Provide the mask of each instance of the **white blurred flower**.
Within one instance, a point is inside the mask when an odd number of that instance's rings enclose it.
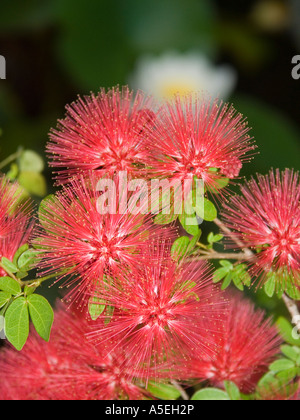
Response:
[[[136,69],[129,79],[129,84],[132,89],[140,89],[156,98],[160,100],[169,99],[176,94],[185,95],[194,92],[199,92],[214,98],[227,99],[233,91],[237,82],[237,72],[231,67],[226,65],[216,66],[209,61],[204,55],[197,53],[180,54],[175,52],[169,52],[158,58],[149,56],[145,56],[140,58],[137,63]]]

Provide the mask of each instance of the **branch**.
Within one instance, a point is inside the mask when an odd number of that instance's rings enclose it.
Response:
[[[177,381],[173,380],[172,379],[171,383],[180,393],[182,398],[184,399],[182,400],[188,401],[190,399],[187,393]]]
[[[285,294],[283,296],[283,300],[292,318],[292,321],[294,325],[296,325],[297,328],[300,333],[300,315],[297,304]]]
[[[254,254],[255,255],[250,249],[246,247],[244,243],[240,241],[232,231],[223,224],[224,223],[217,218],[214,221],[215,224],[225,233],[243,250],[245,255],[248,259],[253,258]]]
[[[0,164],[0,170],[1,170],[8,165],[16,160],[22,155],[23,151],[23,149],[20,149],[15,153],[11,155],[3,161]]]
[[[215,252],[210,252],[206,253],[202,252],[198,255],[196,255],[196,259],[198,260],[202,260],[221,259],[242,260],[246,260],[249,259],[245,253],[220,253],[213,251]]]

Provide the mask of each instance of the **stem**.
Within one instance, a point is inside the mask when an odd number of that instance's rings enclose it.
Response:
[[[1,170],[12,162],[16,160],[20,157],[23,152],[22,148],[15,153],[11,155],[0,163],[0,170]]]
[[[248,259],[245,253],[223,253],[213,252],[211,253],[202,253],[198,256],[197,257],[198,260],[203,260],[218,259],[222,259],[241,260],[246,260]]]
[[[38,286],[36,287],[40,286],[40,284],[47,280],[51,279],[59,275],[64,273],[65,272],[59,273],[57,275],[57,273],[49,275],[44,277],[38,278],[34,280],[29,280],[23,281],[17,278],[13,273],[8,270],[0,263],[0,268],[2,268],[7,274],[7,275],[13,279],[18,282],[21,287],[28,286],[33,286],[31,287]]]
[[[200,242],[196,242],[198,243],[196,244],[198,247],[207,251],[212,251],[208,249],[207,246],[206,246]]]
[[[182,400],[188,401],[189,399],[189,397],[187,393],[177,381],[173,380],[172,379],[171,383],[180,393],[182,398],[184,399]]]
[[[245,247],[245,244],[238,239],[231,230],[224,225],[217,217],[214,221],[215,224],[225,233],[243,250],[246,257],[248,257],[248,259],[252,258],[254,255],[254,254],[249,248]]]
[[[297,326],[299,332],[300,330],[300,315],[297,304],[285,294],[283,296],[283,300],[292,318],[292,320],[293,324]]]
[[[22,282],[23,284],[24,285],[31,286],[35,285],[39,285],[45,281],[46,281],[55,277],[59,275],[57,274],[53,274],[44,277],[38,278],[34,280],[27,280]]]
[[[0,263],[0,268],[1,268],[7,273],[9,277],[13,278],[14,280],[18,282],[21,287],[23,286],[23,282],[19,279],[12,273],[8,270]]]

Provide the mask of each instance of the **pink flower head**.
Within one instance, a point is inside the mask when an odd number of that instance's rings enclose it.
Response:
[[[269,364],[273,361],[276,355],[280,353],[280,339],[276,328],[272,326],[270,320],[266,320],[264,312],[260,310],[255,310],[254,305],[249,301],[242,299],[238,296],[234,296],[229,300],[230,309],[221,327],[221,331],[219,345],[219,350],[212,359],[200,355],[196,349],[195,356],[187,370],[187,376],[202,381],[208,380],[214,386],[223,387],[223,381],[232,381],[244,392],[252,392],[260,378],[267,372]]]
[[[129,193],[125,203],[129,206],[122,209],[124,203],[124,195],[116,183],[115,200],[116,208],[111,212],[105,213],[98,201],[104,196],[98,190],[98,176],[93,172],[88,180],[80,179],[74,180],[58,194],[43,204],[40,218],[43,229],[36,241],[42,256],[40,265],[43,275],[58,273],[59,279],[67,277],[64,285],[77,285],[70,293],[73,300],[79,298],[84,300],[94,293],[95,288],[106,278],[115,278],[121,274],[134,270],[142,250],[146,245],[150,236],[166,229],[152,223],[151,215],[140,208],[141,213],[135,214],[131,212],[130,201],[133,195]],[[169,229],[170,236],[175,236],[175,230]]]
[[[149,373],[154,369],[155,375],[161,377],[161,366],[168,366],[167,377],[170,378],[172,368],[180,361],[186,361],[197,347],[200,354],[210,355],[216,351],[218,328],[226,304],[220,292],[212,286],[210,268],[207,263],[194,261],[177,263],[171,258],[168,242],[164,239],[159,242],[155,241],[149,247],[141,258],[138,267],[129,275],[123,275],[118,282],[104,284],[102,288],[98,288],[96,295],[100,302],[104,302],[115,310],[109,324],[105,323],[107,317],[101,316],[98,321],[98,328],[90,335],[90,339],[103,344],[112,337],[132,355],[131,365],[135,367],[137,373],[145,370]]]
[[[253,179],[245,184],[241,189],[241,196],[234,196],[228,205],[225,205],[224,220],[227,227],[233,230],[234,237],[247,247],[251,248],[256,252],[255,259],[255,264],[252,269],[253,274],[258,276],[262,273],[262,281],[266,280],[268,273],[275,274],[279,285],[284,287],[291,283],[299,287],[300,282],[300,189],[299,174],[287,169],[282,173],[278,170],[272,171],[266,176],[258,175],[257,180]]]
[[[32,234],[33,226],[31,219],[31,214],[27,205],[25,204],[18,207],[18,200],[19,196],[17,192],[18,184],[12,184],[3,178],[0,178],[0,261],[3,256],[11,261],[12,261],[17,250],[28,242]],[[6,272],[0,267],[0,276],[5,276]]]
[[[17,400],[113,400],[126,399],[135,400],[146,399],[149,395],[143,386],[139,387],[136,380],[128,380],[128,373],[133,368],[130,364],[131,354],[125,353],[121,346],[116,346],[112,341],[96,346],[92,344],[85,338],[90,327],[89,322],[83,317],[63,307],[56,311],[55,322],[53,328],[50,342],[46,344],[34,331],[30,336],[23,350],[18,352],[12,348],[6,348],[0,355],[1,380],[0,385],[0,399]]]
[[[161,178],[168,178],[174,181],[197,178],[203,180],[206,187],[212,191],[218,188],[218,182],[223,178],[234,178],[238,177],[244,161],[249,160],[248,152],[255,149],[248,134],[249,130],[247,123],[241,114],[237,113],[233,107],[216,100],[212,103],[203,102],[191,95],[185,98],[177,97],[173,103],[168,103],[162,110],[160,116],[155,122],[155,128],[150,131],[149,138],[152,155],[151,165],[154,176]]]
[[[145,128],[152,125],[155,115],[150,109],[151,101],[140,92],[135,95],[127,87],[123,87],[121,91],[117,87],[106,92],[103,88],[97,96],[93,95],[81,98],[67,108],[66,118],[58,122],[58,128],[50,133],[50,141],[47,146],[47,150],[50,157],[51,166],[58,170],[57,181],[61,184],[66,183],[72,178],[91,170],[95,170],[100,176],[113,175],[120,171],[126,171],[133,179],[142,174],[144,168],[148,163],[148,152],[145,146]]]

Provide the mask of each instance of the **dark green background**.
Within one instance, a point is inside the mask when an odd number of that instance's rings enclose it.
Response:
[[[76,0],[2,0],[0,7],[0,53],[7,58],[7,80],[0,80],[0,126],[3,130],[0,153],[2,158],[15,151],[19,144],[43,153],[48,131],[64,113],[65,104],[75,99],[78,93],[85,94],[102,86],[107,87],[125,83],[139,56],[146,53],[159,54],[169,50],[187,51],[194,50],[205,51],[215,63],[230,63],[239,71],[239,85],[231,99],[239,110],[248,117],[261,152],[251,167],[246,168],[244,174],[248,175],[256,171],[266,172],[270,166],[299,168],[300,146],[299,90],[300,82],[291,79],[292,57],[300,52],[300,36],[293,29],[293,21],[300,14],[295,9],[290,12],[290,21],[285,28],[271,31],[258,25],[252,16],[256,1],[178,0]],[[281,1],[288,8],[294,1]]]

